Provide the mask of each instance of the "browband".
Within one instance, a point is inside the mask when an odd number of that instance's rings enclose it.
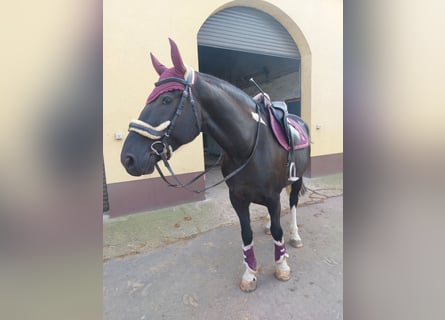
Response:
[[[154,84],[157,87],[165,83],[172,82],[176,82],[180,83],[184,85],[189,85],[189,84],[186,80],[179,78],[174,77],[170,77],[168,78],[167,78],[160,80]]]
[[[187,67],[187,70],[184,76],[184,79],[179,78],[175,77],[170,77],[160,80],[154,84],[156,88],[157,87],[165,83],[172,82],[176,82],[184,85],[185,86],[190,86],[194,84],[195,80],[195,73],[192,67]]]

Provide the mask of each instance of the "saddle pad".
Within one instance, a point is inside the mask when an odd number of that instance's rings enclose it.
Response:
[[[295,119],[294,119],[289,116],[287,120],[291,129],[292,133],[293,140],[295,143],[292,150],[296,150],[308,147],[309,145],[309,140],[307,135],[305,131],[301,126]],[[291,148],[288,143],[286,136],[283,132],[280,125],[277,121],[273,115],[269,107],[270,120],[272,132],[273,132],[275,137],[279,143],[285,150],[289,151]]]

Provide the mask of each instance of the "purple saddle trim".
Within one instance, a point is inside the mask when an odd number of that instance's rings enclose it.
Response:
[[[256,271],[256,258],[255,258],[253,246],[247,250],[243,250],[244,256],[244,261],[248,266],[251,270]]]
[[[274,242],[275,250],[275,261],[279,261],[281,258],[283,256],[287,254],[287,253],[284,242],[282,245],[278,245],[275,243]]]
[[[275,137],[279,143],[285,150],[289,151],[291,148],[288,143],[287,139],[282,130],[280,125],[277,121],[273,115],[269,107],[269,112],[272,131]],[[308,137],[306,133],[299,123],[292,119],[288,117],[288,122],[290,126],[294,128],[298,133],[300,137],[299,141],[293,146],[293,150],[305,148],[309,146],[309,141]]]

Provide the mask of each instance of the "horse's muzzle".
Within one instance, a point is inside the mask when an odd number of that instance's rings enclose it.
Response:
[[[130,153],[126,153],[121,156],[121,162],[124,167],[129,174],[133,176],[139,176],[153,173],[156,164],[160,159],[160,157],[152,154],[149,155],[148,159],[139,159]]]

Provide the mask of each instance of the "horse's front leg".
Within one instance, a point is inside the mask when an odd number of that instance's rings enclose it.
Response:
[[[276,268],[275,273],[275,277],[280,280],[286,281],[290,279],[290,268],[287,263],[287,259],[289,256],[286,251],[284,238],[282,229],[280,223],[281,207],[279,195],[275,199],[271,200],[267,206],[269,211],[270,218],[271,224],[270,229],[272,236],[274,240],[275,257]]]
[[[230,191],[230,199],[233,206],[239,218],[240,223],[241,227],[241,234],[243,242],[243,246],[242,246],[244,262],[246,269],[242,277],[240,284],[240,289],[245,292],[250,292],[256,290],[257,278],[256,276],[257,272],[256,259],[254,254],[253,241],[253,235],[252,230],[250,225],[250,221],[249,202],[238,198],[238,197]]]

